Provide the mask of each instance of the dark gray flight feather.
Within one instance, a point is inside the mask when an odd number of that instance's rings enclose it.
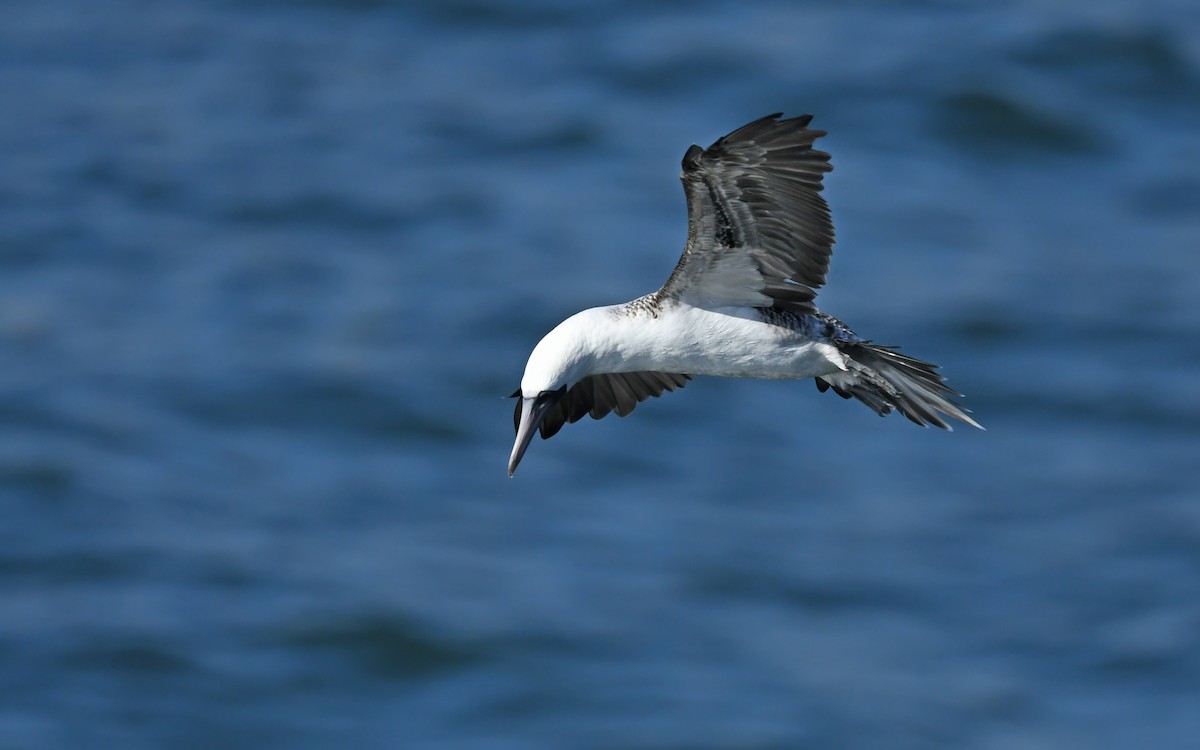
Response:
[[[731,302],[760,307],[775,307],[796,312],[812,312],[816,290],[824,284],[835,237],[829,209],[821,195],[823,175],[832,169],[829,154],[812,148],[814,141],[826,132],[807,128],[812,115],[783,119],[776,113],[750,123],[717,140],[708,150],[693,145],[683,157],[681,178],[687,199],[689,222],[688,239],[680,261],[658,295],[660,299],[710,296],[718,300],[736,293]]]
[[[570,388],[567,392],[545,416],[540,426],[540,433],[543,438],[549,438],[558,432],[565,423],[573,423],[589,414],[595,419],[599,419],[613,412],[623,417],[631,413],[638,403],[684,386],[691,379],[689,375],[657,372],[629,372],[595,375],[586,377]],[[517,410],[519,416],[520,406],[518,402]]]

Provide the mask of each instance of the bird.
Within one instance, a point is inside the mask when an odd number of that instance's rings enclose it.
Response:
[[[832,170],[829,154],[813,146],[827,132],[809,128],[813,115],[786,118],[779,112],[750,122],[704,148],[693,144],[683,156],[681,176],[689,217],[686,244],[677,264],[662,288],[628,302],[583,310],[554,327],[532,350],[515,396],[515,440],[507,467],[511,478],[536,433],[546,440],[587,414],[597,420],[613,412],[624,418],[646,399],[682,388],[695,376],[815,380],[817,390],[859,400],[882,417],[896,410],[918,425],[951,429],[947,417],[983,429],[956,400],[963,398],[937,373],[937,366],[859,336],[843,322],[818,310],[813,301],[825,282],[834,243],[834,229],[829,208],[821,194],[823,176]]]

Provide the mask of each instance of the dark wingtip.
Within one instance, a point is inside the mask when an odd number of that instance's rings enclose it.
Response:
[[[720,150],[727,142],[741,138],[751,139],[771,133],[782,135],[794,130],[804,131],[813,118],[813,114],[804,114],[784,119],[784,112],[775,112],[752,121],[717,140],[707,150],[695,144],[689,148],[682,159],[682,168],[686,173],[698,169],[705,154]],[[812,141],[825,135],[825,131],[811,130]],[[816,189],[820,189],[819,184]]]

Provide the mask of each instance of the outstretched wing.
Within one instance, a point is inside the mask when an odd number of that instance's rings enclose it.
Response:
[[[686,195],[689,221],[688,238],[681,260],[658,295],[704,305],[777,307],[798,312],[812,312],[816,290],[824,284],[835,236],[828,206],[820,194],[823,175],[832,169],[828,154],[811,146],[825,131],[807,129],[811,114],[785,120],[775,114],[750,123],[725,136],[706,149],[693,145],[683,157],[681,178]]]
[[[614,412],[623,417],[631,413],[638,403],[684,386],[691,379],[689,375],[657,372],[629,372],[595,375],[584,378],[571,388],[546,415],[540,425],[540,433],[543,438],[549,438],[558,432],[565,423],[574,423],[589,414],[596,420]],[[516,419],[520,417],[520,405],[518,404]]]

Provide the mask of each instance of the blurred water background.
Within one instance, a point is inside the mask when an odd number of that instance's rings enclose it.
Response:
[[[1200,733],[1200,7],[1190,0],[1042,2],[428,2],[58,0],[0,6],[0,748],[658,748],[1195,748]],[[539,336],[576,309],[626,300],[658,287],[676,262],[686,228],[678,159],[746,121],[776,111],[814,114],[836,165],[826,184],[840,238],[822,306],[867,336],[939,363],[989,431],[924,431],[799,383],[699,380],[622,420],[586,421],[532,447],[514,480],[504,474],[512,437],[510,394]]]

